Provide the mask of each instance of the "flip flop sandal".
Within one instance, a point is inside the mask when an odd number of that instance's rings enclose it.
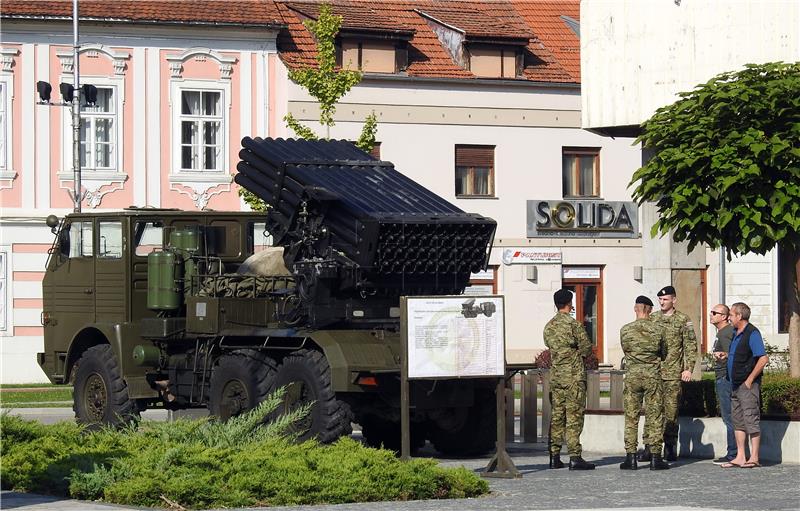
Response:
[[[762,466],[757,462],[747,462],[743,464],[742,463],[741,468],[745,468],[749,469],[754,468],[758,468]]]
[[[724,469],[735,468],[741,468],[745,465],[741,465],[736,463],[728,462],[730,463],[726,463],[719,465],[719,466]]]

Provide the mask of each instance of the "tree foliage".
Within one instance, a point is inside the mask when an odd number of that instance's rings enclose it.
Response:
[[[342,16],[334,15],[330,4],[321,4],[318,20],[307,20],[303,23],[315,38],[317,50],[317,67],[308,67],[289,71],[289,78],[306,89],[310,95],[318,101],[320,106],[320,124],[326,128],[325,138],[330,138],[330,127],[335,124],[334,116],[336,109],[336,103],[356,85],[360,82],[363,76],[361,72],[337,68],[335,40],[342,23]],[[366,119],[359,138],[355,144],[358,148],[368,152],[374,147],[377,130],[377,118],[373,112]],[[283,118],[287,125],[300,139],[317,140],[321,137],[311,128],[300,123],[290,112]],[[263,201],[248,191],[240,188],[239,193],[245,202],[255,211],[266,211],[266,206]]]
[[[633,175],[631,185],[637,184],[632,196],[639,202],[656,202],[660,215],[650,234],[673,232],[675,241],[688,241],[690,249],[699,244],[726,248],[729,254],[766,253],[778,244],[800,249],[800,63],[770,63],[761,65],[748,65],[742,71],[722,73],[689,92],[681,93],[677,102],[659,109],[643,126],[643,133],[637,141],[654,152],[653,157]]]
[[[689,92],[681,93],[677,102],[660,109],[642,125],[643,134],[636,140],[654,152],[652,158],[632,176],[631,186],[637,184],[632,196],[640,203],[647,201],[655,202],[660,215],[651,232],[653,236],[671,232],[676,241],[688,241],[690,250],[699,244],[726,249],[729,260],[732,254],[765,254],[777,247],[785,254],[788,268],[782,268],[779,278],[788,291],[785,297],[789,322],[790,374],[800,378],[800,63],[777,63],[747,65],[742,71],[722,73]]]

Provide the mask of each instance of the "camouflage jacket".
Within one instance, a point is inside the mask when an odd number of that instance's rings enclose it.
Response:
[[[691,320],[685,313],[675,310],[673,314],[668,316],[659,311],[652,313],[650,318],[663,329],[666,345],[666,356],[661,366],[662,380],[679,380],[681,372],[685,370],[692,371],[697,359],[697,341]]]
[[[664,330],[660,328],[652,321],[645,319],[638,319],[623,326],[620,331],[620,339],[626,362],[626,369],[629,374],[640,373],[660,377],[662,359],[665,353],[665,341]]]
[[[543,333],[545,345],[550,349],[551,361],[551,381],[555,383],[567,383],[586,380],[586,375],[583,358],[591,354],[592,346],[584,327],[567,313],[559,312],[546,324]]]

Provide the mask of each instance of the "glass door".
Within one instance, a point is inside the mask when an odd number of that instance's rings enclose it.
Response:
[[[603,318],[602,301],[602,275],[600,267],[563,267],[563,287],[573,292],[574,308],[572,313],[576,320],[583,325],[592,344],[593,350],[599,361],[603,363],[603,335],[602,322]]]

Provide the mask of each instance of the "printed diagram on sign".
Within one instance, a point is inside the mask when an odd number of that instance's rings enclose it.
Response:
[[[483,302],[478,305],[475,305],[475,299],[473,298],[466,301],[462,304],[462,315],[466,318],[474,318],[481,314],[482,314],[490,318],[496,310],[495,304],[491,302]]]

